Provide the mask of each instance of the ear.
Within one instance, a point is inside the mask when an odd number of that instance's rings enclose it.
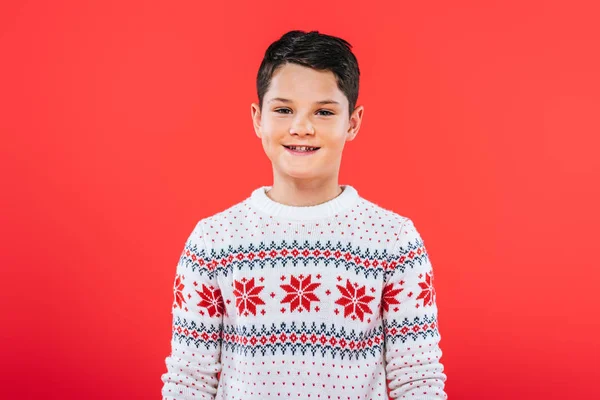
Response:
[[[352,141],[357,135],[361,125],[364,109],[362,105],[355,108],[350,117],[350,121],[349,126],[347,133],[347,141]]]
[[[251,106],[251,115],[255,132],[257,136],[257,137],[262,138],[261,129],[261,111],[259,105],[256,103],[252,103]]]

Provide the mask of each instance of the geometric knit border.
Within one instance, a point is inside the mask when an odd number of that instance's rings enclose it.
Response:
[[[207,325],[202,323],[198,326],[195,321],[187,321],[184,317],[183,319],[177,315],[174,321],[172,330],[173,336],[172,340],[180,343],[185,342],[188,347],[192,342],[197,349],[202,345],[207,349],[217,349],[221,341],[223,326],[222,324],[214,325],[213,324]]]
[[[402,321],[394,319],[383,319],[383,328],[386,340],[394,344],[398,339],[404,344],[410,337],[414,341],[420,338],[425,339],[429,336],[434,337],[439,337],[438,325],[436,315],[434,314],[429,317],[427,315],[415,317],[412,322],[406,318]]]
[[[232,273],[234,268],[239,271],[245,268],[251,270],[268,267],[273,268],[280,264],[284,266],[301,264],[305,266],[309,264],[323,262],[326,266],[332,263],[338,268],[353,269],[356,274],[364,274],[367,279],[371,275],[376,278],[383,273],[386,281],[390,275],[397,271],[403,273],[407,266],[412,266],[416,261],[420,264],[428,260],[428,254],[421,239],[400,249],[399,254],[395,256],[391,255],[385,250],[381,251],[375,250],[371,252],[369,248],[363,249],[350,243],[343,245],[339,241],[335,246],[329,241],[323,244],[319,241],[313,244],[306,241],[301,247],[295,239],[288,245],[284,239],[281,243],[272,242],[268,246],[263,243],[259,245],[251,244],[245,248],[240,245],[236,250],[231,246],[218,252],[213,249],[208,253],[203,247],[199,250],[196,244],[187,244],[181,254],[179,262],[194,272],[198,269],[201,275],[206,273],[211,280],[215,274],[221,273],[225,277]]]
[[[289,324],[282,322],[278,327],[273,323],[269,330],[264,324],[259,330],[255,325],[246,326],[203,324],[197,325],[195,321],[189,321],[176,315],[173,326],[173,340],[188,346],[193,343],[197,349],[202,345],[205,349],[215,349],[222,344],[225,350],[245,355],[251,354],[255,357],[257,350],[264,356],[268,353],[274,355],[279,351],[282,355],[289,351],[294,355],[299,352],[304,356],[308,350],[314,356],[318,351],[323,356],[330,353],[333,359],[338,355],[342,360],[346,357],[350,359],[367,358],[368,354],[374,356],[382,351],[383,341],[394,344],[399,339],[403,344],[409,339],[414,340],[439,337],[437,319],[435,315],[416,316],[411,323],[406,317],[403,321],[391,319],[383,319],[381,325],[369,331],[364,331],[347,330],[343,326],[338,330],[333,323],[329,329],[324,322],[318,326],[314,321],[309,327],[304,321],[298,327],[295,321]]]
[[[384,338],[382,325],[366,332],[347,331],[345,327],[336,330],[334,323],[329,329],[324,322],[319,327],[314,321],[309,327],[304,321],[298,326],[295,321],[290,324],[283,322],[278,327],[274,324],[268,329],[264,324],[259,330],[255,325],[238,327],[232,325],[226,326],[223,333],[223,346],[225,350],[247,356],[256,356],[257,352],[263,356],[268,355],[285,354],[290,351],[292,355],[300,354],[305,355],[309,353],[315,356],[318,352],[324,357],[327,353],[334,359],[368,359],[368,355],[375,356],[381,353]]]

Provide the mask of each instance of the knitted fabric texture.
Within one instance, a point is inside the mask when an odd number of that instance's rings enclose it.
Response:
[[[420,400],[448,399],[443,387],[447,379],[441,361],[440,337],[432,266],[423,241],[412,220],[365,200],[351,185],[342,185],[343,191],[336,198],[315,206],[289,206],[276,202],[266,195],[271,186],[259,187],[246,199],[225,210],[197,222],[186,242],[175,270],[171,352],[165,360],[167,370],[162,376],[162,400],[181,399],[253,400],[276,399],[325,399],[364,400],[389,398]]]

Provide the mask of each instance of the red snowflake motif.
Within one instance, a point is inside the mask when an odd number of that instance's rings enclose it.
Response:
[[[234,281],[234,290],[233,292],[236,299],[236,305],[239,315],[248,315],[248,311],[254,315],[256,315],[256,305],[265,305],[265,302],[259,297],[259,293],[264,289],[264,286],[254,286],[254,278],[253,278],[246,282]]]
[[[389,310],[389,306],[395,304],[401,304],[395,297],[399,293],[404,290],[403,288],[393,289],[393,282],[385,286],[382,293],[382,304],[383,308],[387,313]]]
[[[334,302],[344,307],[344,317],[348,317],[352,315],[353,320],[357,317],[363,322],[365,312],[366,313],[372,314],[372,311],[367,304],[376,298],[374,297],[365,295],[366,291],[366,285],[359,288],[357,284],[353,285],[348,279],[345,287],[340,285],[336,285],[342,296]]]
[[[291,311],[295,311],[299,306],[303,307],[308,311],[310,311],[310,301],[320,301],[320,299],[312,292],[322,284],[318,283],[311,283],[311,275],[309,275],[303,279],[301,274],[300,278],[301,280],[292,275],[290,279],[290,284],[284,284],[279,286],[287,292],[286,296],[280,303],[290,303]],[[297,310],[301,313],[302,308]]]
[[[423,306],[433,305],[435,298],[435,289],[432,282],[433,278],[433,273],[426,273],[426,277],[424,282],[419,282],[419,286],[423,289],[419,295],[416,299],[423,299]]]
[[[185,286],[182,281],[182,277],[180,275],[176,275],[176,278],[174,284],[174,301],[173,308],[177,307],[182,308],[182,303],[186,303],[183,295],[183,290]]]
[[[197,305],[204,308],[208,311],[210,317],[216,316],[219,317],[223,314],[224,310],[224,305],[223,300],[220,289],[217,289],[203,285],[202,292],[196,290],[201,299],[201,300]]]

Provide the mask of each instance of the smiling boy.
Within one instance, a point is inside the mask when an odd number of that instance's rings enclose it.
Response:
[[[388,392],[393,399],[447,399],[438,321],[432,266],[422,239],[412,220],[364,199],[352,185],[340,185],[338,179],[344,145],[357,136],[365,108],[357,105],[360,68],[346,40],[315,32],[290,31],[268,47],[259,69],[257,80],[258,102],[250,105],[253,127],[273,168],[273,185],[257,187],[246,199],[217,214],[200,220],[189,235],[177,266],[174,289],[172,352],[166,359],[167,372],[162,375],[162,399],[386,399]]]

